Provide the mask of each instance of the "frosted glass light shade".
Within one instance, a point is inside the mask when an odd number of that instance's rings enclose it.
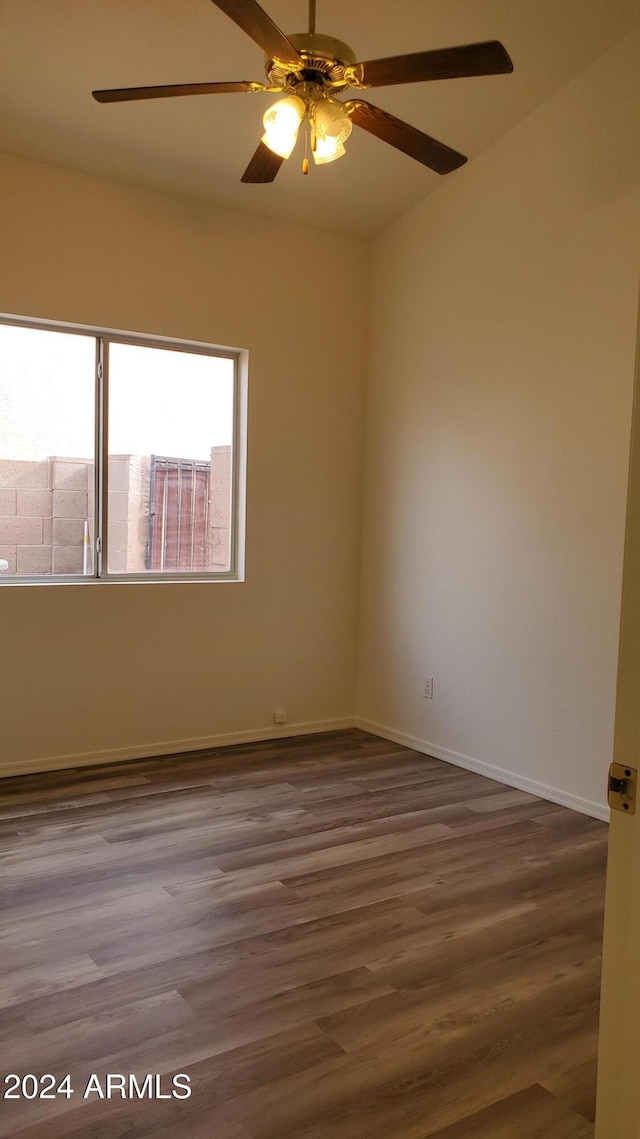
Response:
[[[315,124],[316,144],[313,154],[314,161],[318,164],[332,162],[345,154],[344,142],[348,139],[352,130],[352,123],[344,107],[339,103],[329,99],[325,99],[318,104],[315,111]]]
[[[291,155],[296,143],[300,126],[304,118],[306,109],[303,100],[297,96],[293,95],[278,101],[267,110],[263,118],[265,133],[262,138],[262,142],[276,154],[286,159]]]
[[[346,152],[344,145],[334,138],[325,138],[327,139],[316,138],[316,147],[313,153],[314,162],[319,165],[328,163],[334,161],[338,158],[343,156]]]

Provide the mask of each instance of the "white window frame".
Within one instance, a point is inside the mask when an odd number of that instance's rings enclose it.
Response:
[[[233,582],[244,581],[246,500],[247,426],[247,388],[248,352],[212,344],[76,324],[17,316],[1,313],[0,323],[39,330],[83,335],[94,339],[96,348],[94,373],[95,403],[94,509],[93,531],[95,535],[92,574],[0,574],[0,588],[7,586],[70,584],[82,586],[104,584]],[[128,573],[108,571],[108,454],[109,346],[114,343],[170,350],[232,360],[234,368],[230,543],[230,570],[221,572],[212,570],[186,571],[182,570],[142,571]]]

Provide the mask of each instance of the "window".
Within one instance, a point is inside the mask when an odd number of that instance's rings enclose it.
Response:
[[[239,354],[195,344],[161,341],[66,326],[41,325],[2,318],[0,322],[0,582],[50,580],[132,580],[214,578],[232,579],[240,577],[240,474],[242,404],[239,377]]]

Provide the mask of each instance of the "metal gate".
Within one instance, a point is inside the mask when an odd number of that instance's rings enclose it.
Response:
[[[210,463],[156,456],[151,456],[148,563],[147,568],[154,571],[171,570],[202,570],[208,568],[208,528]]]

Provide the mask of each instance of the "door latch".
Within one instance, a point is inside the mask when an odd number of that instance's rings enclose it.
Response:
[[[636,797],[638,774],[637,770],[618,763],[612,763],[609,770],[608,789],[608,801],[611,808],[629,814],[635,814],[636,808]]]

